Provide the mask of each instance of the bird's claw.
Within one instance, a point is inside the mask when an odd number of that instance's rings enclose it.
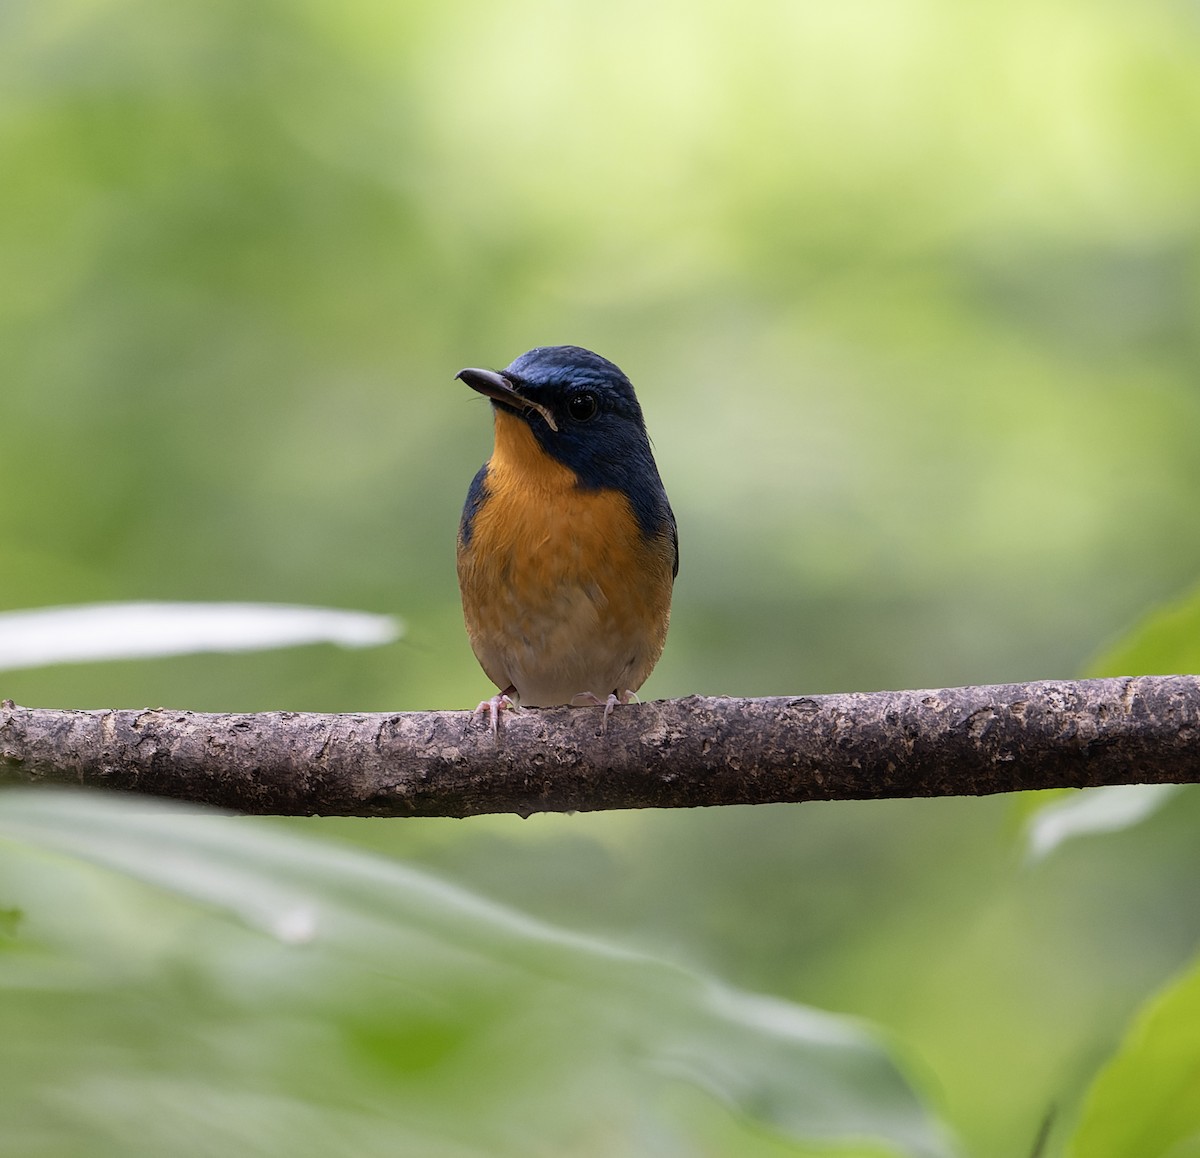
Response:
[[[601,728],[601,734],[606,733],[608,721],[617,703],[624,704],[640,701],[635,693],[627,689],[619,695],[616,691],[611,692],[604,701],[590,691],[579,693],[572,698],[573,704],[581,700],[585,701],[591,706],[604,706],[604,711]]]
[[[515,688],[511,687],[485,700],[481,701],[471,715],[476,716],[490,716],[490,729],[493,736],[498,738],[498,728],[500,712],[506,709],[519,713],[521,709],[511,696],[515,692]]]

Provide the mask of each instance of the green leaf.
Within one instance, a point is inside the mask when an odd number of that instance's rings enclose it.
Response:
[[[1188,972],[1151,999],[1135,1019],[1121,1047],[1094,1082],[1085,1102],[1082,1119],[1068,1151],[1071,1158],[1197,1158],[1200,1154],[1200,1004],[1200,958]]]
[[[213,652],[253,651],[329,641],[344,647],[372,647],[392,642],[402,634],[402,625],[392,617],[331,608],[255,603],[124,602],[41,608],[0,612],[0,671],[64,663],[77,663]]]
[[[249,1152],[327,1155],[609,1154],[654,1149],[649,1141],[690,1127],[662,1109],[665,1091],[682,1081],[716,1096],[744,1122],[731,1153],[754,1154],[765,1141],[871,1146],[925,1158],[949,1153],[943,1134],[873,1032],[851,1020],[736,990],[653,957],[553,928],[384,858],[294,835],[267,823],[195,812],[144,800],[14,791],[0,796],[0,906],[20,906],[22,917],[0,958],[1,1128],[9,1155],[50,1151],[125,1156]],[[216,1150],[206,1124],[219,1124]]]
[[[1093,677],[1111,676],[1170,674],[1187,674],[1200,672],[1200,585],[1178,600],[1154,609],[1113,644],[1097,656],[1087,665],[1086,674]]]
[[[1041,858],[1058,848],[1063,842],[1075,837],[1120,831],[1140,823],[1154,814],[1184,786],[1173,784],[1146,784],[1142,785],[1115,785],[1075,791],[1069,790],[1067,795],[1057,796],[1030,815],[1026,825],[1027,846],[1032,857]]]

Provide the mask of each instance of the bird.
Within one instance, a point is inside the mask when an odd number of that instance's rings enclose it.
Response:
[[[580,346],[562,345],[532,348],[502,370],[463,368],[455,377],[492,401],[495,448],[470,485],[457,533],[457,569],[468,640],[484,672],[500,691],[474,709],[489,719],[495,736],[501,710],[557,706],[604,706],[603,732],[616,704],[631,703],[661,656],[668,631],[672,592],[679,565],[677,524],[653,455],[641,408],[630,380],[613,362]]]

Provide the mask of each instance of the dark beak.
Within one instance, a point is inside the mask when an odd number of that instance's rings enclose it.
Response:
[[[548,408],[523,396],[504,375],[490,370],[474,368],[467,368],[460,371],[456,377],[478,392],[496,401],[523,412],[532,410],[540,414],[554,432],[558,430],[557,424]]]

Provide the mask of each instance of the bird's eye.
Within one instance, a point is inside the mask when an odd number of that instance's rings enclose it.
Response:
[[[568,401],[567,407],[570,417],[577,422],[585,422],[595,416],[598,406],[596,396],[590,393],[581,393],[573,395]]]

